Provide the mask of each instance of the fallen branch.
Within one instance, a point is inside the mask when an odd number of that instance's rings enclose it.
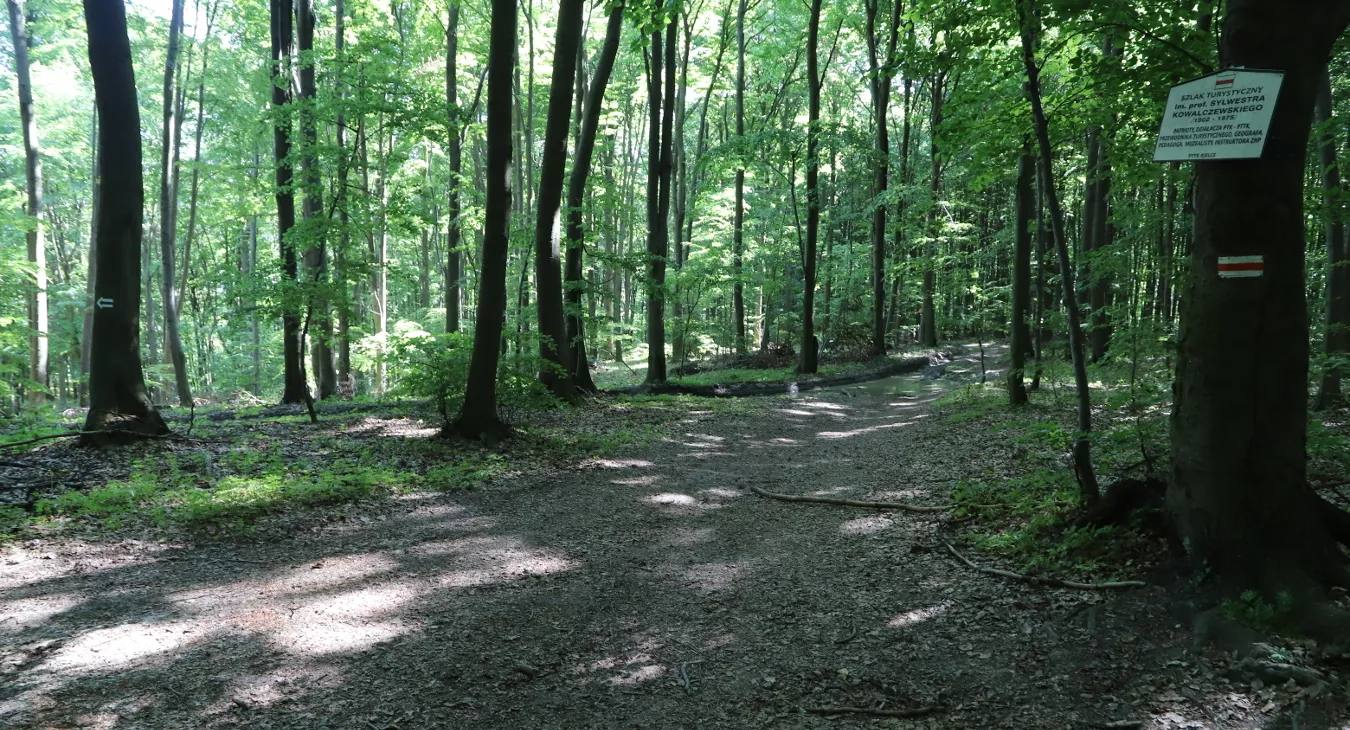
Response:
[[[756,486],[750,486],[751,491],[760,496],[781,501],[825,504],[872,509],[890,509],[921,513],[936,513],[949,511],[954,508],[950,506],[937,507],[914,505],[896,502],[887,502],[865,501],[810,496],[782,494],[768,491]]]
[[[928,706],[904,710],[891,710],[856,707],[832,706],[812,708],[804,708],[806,713],[816,715],[828,715],[857,714],[878,717],[909,718],[925,716],[938,710],[935,706]]]
[[[1084,583],[1053,578],[1025,575],[1003,570],[979,566],[960,554],[950,543],[944,543],[948,550],[960,561],[976,571],[1024,582],[1048,586],[1081,590],[1105,590],[1144,587],[1148,584],[1141,581],[1122,581],[1103,583]]]

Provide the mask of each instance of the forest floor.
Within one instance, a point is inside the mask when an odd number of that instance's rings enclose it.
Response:
[[[489,474],[480,490],[443,492],[412,488],[381,498],[271,515],[249,529],[191,530],[126,525],[25,536],[0,547],[0,726],[11,728],[504,728],[1233,728],[1348,728],[1342,681],[1329,671],[1326,683],[1306,688],[1224,677],[1234,657],[1194,646],[1191,624],[1169,613],[1169,592],[1158,586],[1121,592],[1049,589],[972,571],[947,552],[948,541],[981,565],[999,565],[950,514],[891,512],[765,500],[751,486],[782,493],[946,505],[965,481],[1010,471],[1020,454],[990,415],[960,418],[938,400],[979,375],[977,357],[952,361],[937,381],[916,375],[792,396],[717,402],[669,399],[643,409],[615,401],[603,406],[607,418],[657,421],[659,435],[617,447],[617,453]],[[362,449],[373,440],[428,444],[434,429],[401,415],[364,414],[326,427],[322,444],[299,419],[235,424],[295,457]],[[842,708],[899,711],[928,707],[932,713],[907,719],[855,713]],[[1294,662],[1312,648],[1290,641],[1283,649]],[[413,470],[430,446],[405,457]]]

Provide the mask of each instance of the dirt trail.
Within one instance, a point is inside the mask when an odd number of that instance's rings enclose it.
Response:
[[[354,520],[265,544],[220,543],[183,548],[146,544],[9,552],[0,568],[0,726],[19,728],[822,728],[876,726],[948,728],[1086,728],[1113,721],[1140,720],[1149,728],[1282,728],[1250,698],[1204,680],[1188,634],[1163,614],[1157,588],[1110,596],[1018,586],[959,567],[940,547],[941,515],[891,514],[763,500],[747,490],[751,484],[780,492],[940,504],[973,463],[1006,457],[1007,447],[982,432],[957,437],[934,418],[929,402],[950,385],[924,385],[913,375],[907,380],[766,400],[748,415],[693,414],[674,438],[633,454],[546,478],[469,493],[394,500]],[[907,708],[930,705],[939,712],[913,720],[807,714],[825,706]],[[968,357],[949,366],[947,382],[980,366]]]

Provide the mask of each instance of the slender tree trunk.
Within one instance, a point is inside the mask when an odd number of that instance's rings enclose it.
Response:
[[[891,79],[903,6],[902,0],[893,0],[890,22],[887,27],[886,56],[879,59],[880,47],[876,26],[879,4],[878,0],[867,0],[867,28],[875,136],[873,171],[874,176],[873,191],[875,205],[872,211],[871,249],[872,311],[872,338],[870,354],[874,357],[884,357],[886,350],[885,291],[886,270],[886,205],[881,201],[888,188],[890,146],[888,116]]]
[[[310,0],[297,0],[296,11],[298,22],[297,31],[299,58],[299,122],[302,142],[301,171],[303,195],[302,212],[309,244],[303,254],[304,262],[313,291],[307,298],[309,310],[309,329],[313,334],[311,357],[319,399],[329,398],[337,394],[337,379],[332,348],[332,327],[329,313],[330,303],[327,293],[328,263],[326,242],[328,219],[323,206],[317,144],[317,93],[315,77],[314,38],[315,17]]]
[[[1017,8],[1021,27],[1022,54],[1027,76],[1027,93],[1032,107],[1035,130],[1040,152],[1040,166],[1046,203],[1050,213],[1051,230],[1059,258],[1065,307],[1067,311],[1070,348],[1074,369],[1077,395],[1078,429],[1073,448],[1074,471],[1085,504],[1094,504],[1100,495],[1091,459],[1091,405],[1089,385],[1087,378],[1083,336],[1080,313],[1073,283],[1074,274],[1066,238],[1062,212],[1054,184],[1052,153],[1047,120],[1042,106],[1039,79],[1039,68],[1035,60],[1036,34],[1034,0],[1018,0]]]
[[[747,350],[745,319],[743,268],[744,244],[745,171],[743,162],[737,160],[735,175],[735,194],[733,206],[733,249],[732,256],[734,337],[736,354],[744,355]],[[744,102],[746,79],[745,48],[745,18],[747,11],[747,0],[738,0],[736,28],[737,42],[737,73],[735,95],[735,132],[740,156],[746,155]]]
[[[29,300],[30,352],[29,375],[34,387],[25,389],[26,402],[35,408],[44,404],[49,380],[49,326],[46,254],[43,230],[44,202],[41,151],[33,99],[28,52],[30,41],[27,33],[24,13],[17,0],[7,0],[18,85],[19,105],[26,166],[26,201],[28,261],[33,270]]]
[[[175,289],[176,223],[178,172],[176,161],[179,139],[176,80],[180,39],[183,24],[184,0],[173,0],[171,14],[168,47],[166,54],[163,91],[163,117],[160,174],[160,194],[159,199],[162,291],[164,303],[165,343],[173,366],[178,400],[181,406],[191,406],[192,399],[178,319],[180,307]]]
[[[537,316],[540,335],[540,356],[546,365],[539,378],[557,397],[571,401],[574,396],[571,374],[572,361],[564,316],[561,262],[561,222],[563,189],[578,51],[581,42],[584,4],[583,0],[560,0],[538,193],[535,232],[535,263]]]
[[[807,141],[807,164],[805,176],[807,203],[807,217],[803,267],[804,284],[802,310],[802,326],[799,371],[804,374],[816,373],[818,369],[819,342],[815,334],[814,315],[818,234],[820,221],[819,160],[819,138],[821,87],[818,56],[820,18],[822,9],[822,0],[812,0],[807,43],[808,118]]]
[[[345,0],[336,0],[334,17],[335,31],[335,58],[334,91],[337,109],[335,128],[338,164],[334,206],[338,214],[340,234],[339,246],[335,256],[335,272],[336,290],[340,293],[337,305],[337,330],[336,377],[340,390],[349,394],[353,389],[350,350],[350,321],[352,302],[350,291],[347,258],[351,243],[348,207],[347,209],[350,159],[347,147],[346,97],[344,79],[346,71],[345,44]]]
[[[446,60],[446,96],[448,116],[451,121],[449,139],[449,170],[446,291],[446,332],[458,332],[460,328],[460,311],[462,304],[462,254],[461,250],[460,205],[461,164],[464,128],[469,120],[462,118],[458,103],[457,64],[459,3],[453,0],[449,6],[446,30],[447,47]]]
[[[102,172],[99,213],[95,225],[98,230],[96,304],[91,346],[90,409],[85,422],[85,431],[115,430],[157,434],[169,432],[146,391],[139,349],[139,321],[141,237],[143,194],[140,124],[131,53],[124,6],[121,0],[85,0],[84,6],[90,63],[99,118],[99,167]],[[99,434],[82,437],[95,444],[118,440],[118,434]]]
[[[1317,142],[1322,176],[1323,197],[1327,222],[1325,228],[1328,264],[1324,350],[1328,358],[1344,358],[1350,351],[1350,247],[1343,215],[1344,197],[1337,156],[1337,141],[1332,124],[1332,98],[1329,73],[1324,71],[1318,82],[1315,105],[1315,121],[1323,130]],[[1342,400],[1342,377],[1344,368],[1329,363],[1323,370],[1316,402],[1318,409],[1331,408]]]
[[[1011,365],[1008,376],[1008,387],[1011,405],[1023,405],[1029,401],[1024,383],[1024,372],[1031,349],[1030,329],[1027,321],[1030,308],[1031,250],[1031,227],[1034,202],[1033,188],[1035,159],[1031,153],[1030,139],[1024,141],[1022,153],[1019,158],[1015,195],[1015,210],[1014,221],[1015,229],[1013,267],[1011,338]]]
[[[290,160],[291,154],[289,114],[290,95],[289,64],[292,53],[292,0],[270,0],[271,26],[271,51],[272,105],[276,118],[273,125],[278,239],[283,281],[298,282],[298,260],[290,234],[295,224],[295,207],[292,189],[293,173]],[[298,303],[292,294],[286,297],[282,307],[284,384],[281,403],[305,403],[308,397],[307,386],[304,380],[300,336],[301,323]]]
[[[98,126],[97,110],[92,114],[90,147],[92,156],[91,173],[92,189],[91,218],[86,279],[86,301],[81,342],[81,372],[83,382],[81,406],[89,406],[88,381],[91,364],[92,336],[95,311],[95,285],[97,278],[97,226],[101,204],[101,172],[99,167]]]
[[[941,123],[945,93],[945,72],[940,70],[932,76],[931,85],[930,161],[931,167],[929,212],[927,217],[929,241],[927,247],[922,285],[922,298],[919,337],[920,344],[926,347],[936,347],[938,339],[936,324],[936,315],[933,298],[935,293],[935,270],[937,254],[937,241],[940,236],[939,196],[941,188],[941,172],[940,148],[937,142],[938,130]]]
[[[492,0],[487,89],[487,158],[485,222],[473,349],[464,400],[459,414],[446,431],[466,438],[495,440],[510,433],[497,414],[496,392],[497,372],[506,303],[506,271],[512,194],[510,185],[512,152],[511,135],[512,78],[516,31],[516,0]]]
[[[611,8],[604,41],[581,112],[581,118],[568,186],[567,203],[568,208],[566,268],[567,333],[572,359],[569,368],[574,385],[585,392],[595,392],[596,388],[591,376],[586,351],[584,321],[581,310],[584,239],[582,206],[599,126],[604,96],[621,41],[624,5],[616,2]],[[594,303],[596,294],[590,299]]]

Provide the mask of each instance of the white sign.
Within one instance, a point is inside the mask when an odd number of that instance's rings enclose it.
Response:
[[[1174,86],[1170,92],[1153,158],[1155,162],[1260,158],[1283,78],[1283,71],[1256,71],[1241,69],[1229,69]]]

